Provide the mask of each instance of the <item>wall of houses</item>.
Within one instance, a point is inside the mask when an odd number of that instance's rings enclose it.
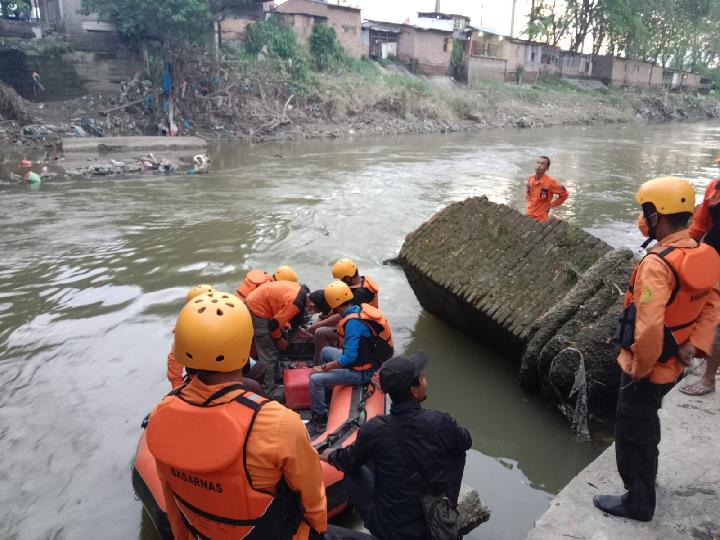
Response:
[[[477,56],[469,56],[467,63],[468,82],[472,84],[484,81],[491,81],[504,82],[505,80],[507,65],[507,61],[503,59],[497,58]]]
[[[62,27],[72,46],[78,50],[98,52],[115,52],[123,48],[122,43],[114,25],[99,20],[97,15],[84,16],[79,13],[81,6],[81,0],[62,0]]]
[[[657,65],[652,65],[650,73],[649,88],[662,88],[663,84],[663,71],[664,71],[662,67]]]
[[[313,20],[313,16],[327,19],[327,24],[334,28],[339,42],[349,56],[360,57],[367,54],[367,46],[363,44],[362,36],[361,13],[359,9],[327,4],[310,0],[289,0],[277,7],[277,13],[284,13],[301,14],[302,19],[296,19],[295,22],[305,33],[308,20]],[[312,31],[312,25],[310,25],[310,34]]]
[[[399,60],[403,63],[408,64],[419,73],[427,75],[447,75],[449,68],[450,58],[452,50],[452,34],[448,32],[415,28],[409,27],[401,32],[398,37],[397,54]]]
[[[686,72],[684,74],[685,78],[683,82],[683,88],[692,90],[696,90],[700,88],[701,82],[701,75],[694,73]]]
[[[574,78],[588,78],[592,76],[593,67],[590,56],[577,53],[563,53],[560,58],[559,68],[561,77]]]
[[[247,26],[255,21],[249,19],[233,18],[226,18],[220,22],[220,36],[222,41],[239,41],[244,40]]]

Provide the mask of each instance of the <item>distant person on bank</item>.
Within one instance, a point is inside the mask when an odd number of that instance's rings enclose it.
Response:
[[[641,261],[632,274],[626,294],[617,337],[621,347],[618,362],[621,368],[621,376],[615,423],[615,446],[617,467],[626,491],[622,496],[600,495],[594,497],[593,502],[600,510],[616,516],[642,521],[651,521],[656,507],[656,481],[658,466],[658,446],[661,436],[660,422],[657,413],[664,397],[695,356],[704,357],[711,351],[720,315],[720,292],[716,286],[720,275],[720,257],[714,249],[693,239],[686,227],[694,209],[695,192],[686,179],[667,177],[645,182],[637,193],[637,201],[643,206],[638,225],[647,238],[644,248],[654,239],[658,242]]]
[[[472,446],[471,434],[446,413],[422,408],[420,403],[426,399],[428,383],[425,375],[428,359],[421,351],[407,357],[399,356],[387,361],[380,370],[380,388],[392,398],[390,414],[374,418],[360,427],[356,441],[351,445],[321,456],[337,469],[345,472],[344,485],[349,496],[371,534],[379,540],[425,540],[428,536],[425,518],[416,486],[410,479],[417,472],[433,493],[445,495],[453,505],[457,505],[467,450]]]
[[[568,197],[569,194],[565,187],[560,184],[553,178],[547,175],[551,162],[550,158],[546,156],[539,156],[536,162],[535,174],[528,177],[526,189],[526,215],[540,222],[546,222],[549,218],[549,209],[562,205]]]

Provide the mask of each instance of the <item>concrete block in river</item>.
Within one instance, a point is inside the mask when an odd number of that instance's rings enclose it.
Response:
[[[606,399],[614,401],[617,384],[616,351],[612,339],[623,291],[633,264],[633,255],[626,251],[613,251],[609,245],[572,224],[555,219],[541,224],[504,205],[493,203],[483,196],[451,204],[407,236],[399,257],[409,282],[422,306],[428,311],[479,340],[516,359],[523,359],[521,374],[525,387],[539,387],[541,382],[555,384],[562,400],[567,400],[580,356],[564,349],[572,346],[584,352],[586,374],[599,381],[591,394],[591,411],[603,409]]]
[[[452,204],[438,213],[407,237],[400,253],[400,262],[417,297],[425,309],[477,338],[519,358],[529,339],[533,323],[561,298],[571,290],[581,275],[611,248],[605,243],[570,224],[554,219],[541,224],[504,205],[493,203],[483,196]]]
[[[612,411],[616,402],[620,370],[617,364],[618,347],[613,338],[622,305],[623,294],[636,259],[630,250],[615,250],[606,254],[584,273],[574,287],[535,322],[531,331],[532,337],[523,354],[520,372],[520,382],[525,388],[534,389],[540,386],[553,397],[563,400],[568,397],[573,387],[579,362],[584,361],[588,409],[597,415],[604,416]]]

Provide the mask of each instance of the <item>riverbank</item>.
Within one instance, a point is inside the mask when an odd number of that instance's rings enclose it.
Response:
[[[536,522],[536,526],[528,535],[528,540],[551,540],[563,538],[631,538],[641,540],[681,538],[712,539],[720,537],[720,514],[717,507],[720,482],[720,426],[717,421],[720,411],[720,394],[692,397],[683,395],[676,386],[665,398],[659,414],[662,428],[657,485],[657,508],[653,521],[646,523],[613,517],[598,510],[593,506],[592,497],[599,494],[622,494],[624,490],[616,468],[614,444],[570,482],[553,501],[548,511]]]
[[[259,142],[263,141],[471,131],[504,127],[520,128],[705,119],[720,117],[720,98],[715,96],[651,91],[589,89],[556,79],[543,80],[535,85],[488,83],[470,87],[456,84],[450,77],[419,77],[403,71],[398,66],[359,61],[343,72],[313,74],[312,83],[299,88],[280,74],[272,62],[229,61],[224,66],[222,87],[207,95],[189,94],[178,100],[180,134],[200,136],[208,140],[238,139]],[[48,160],[61,155],[60,137],[101,135],[114,136],[155,135],[158,129],[157,113],[148,109],[142,100],[131,99],[126,95],[94,95],[63,102],[29,103],[3,85],[0,89],[0,139],[3,148],[0,161],[8,163],[21,158]]]

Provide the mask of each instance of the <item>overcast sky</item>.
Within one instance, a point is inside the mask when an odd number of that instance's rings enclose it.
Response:
[[[510,30],[512,10],[512,0],[441,0],[441,12],[465,15],[471,16],[473,26],[481,26],[505,35],[509,34]],[[394,22],[403,22],[409,18],[412,23],[417,12],[434,11],[436,0],[341,0],[341,2],[362,8],[362,19],[384,20]],[[530,0],[517,0],[515,20],[515,35],[517,36],[525,27],[530,4]]]

